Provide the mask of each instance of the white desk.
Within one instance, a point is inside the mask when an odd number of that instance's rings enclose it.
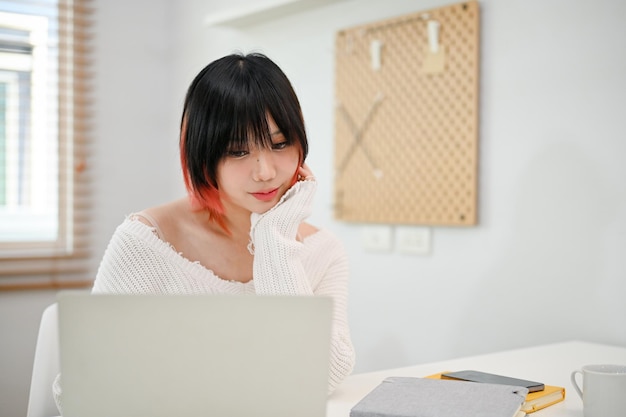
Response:
[[[603,363],[626,364],[626,348],[574,341],[536,347],[513,350],[395,369],[352,375],[343,382],[330,397],[327,408],[327,417],[348,417],[352,407],[385,378],[391,376],[407,376],[422,377],[441,372],[471,369],[543,382],[548,385],[565,386],[566,396],[564,401],[529,415],[535,417],[582,417],[582,402],[574,390],[570,381],[570,373],[586,364]]]

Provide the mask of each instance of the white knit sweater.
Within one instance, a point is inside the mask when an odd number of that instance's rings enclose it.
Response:
[[[343,246],[329,231],[322,229],[307,237],[301,243],[296,240],[297,226],[307,214],[315,184],[297,183],[273,209],[262,215],[252,214],[251,242],[254,249],[253,280],[246,283],[224,280],[197,262],[192,262],[157,236],[156,229],[130,216],[116,229],[102,259],[93,288],[93,293],[202,294],[316,295],[333,297],[334,303],[329,374],[329,393],[353,370],[355,358],[347,320],[348,264]],[[54,389],[57,403],[61,409],[61,386],[58,377]],[[301,213],[294,218],[293,211]]]

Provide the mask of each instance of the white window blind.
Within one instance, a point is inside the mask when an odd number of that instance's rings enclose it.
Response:
[[[0,290],[85,286],[90,284],[89,269],[89,174],[87,153],[90,138],[91,98],[90,68],[91,0],[0,0]]]

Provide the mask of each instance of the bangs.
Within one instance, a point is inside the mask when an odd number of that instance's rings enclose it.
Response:
[[[216,143],[218,146],[217,152],[220,158],[225,157],[228,151],[242,149],[246,149],[253,145],[264,148],[268,148],[272,146],[272,134],[267,119],[268,116],[273,117],[266,109],[255,106],[249,101],[243,100],[243,104],[244,108],[236,109],[232,122],[223,124],[221,132],[216,138]]]
[[[224,107],[218,121],[216,140],[217,149],[215,149],[221,160],[229,150],[246,148],[252,145],[270,149],[272,145],[272,133],[266,118],[271,117],[289,145],[306,141],[304,129],[299,129],[303,124],[299,108],[296,111],[285,103],[284,91],[279,91],[272,79],[257,69],[248,71],[243,70],[231,85],[223,102]],[[227,108],[230,103],[231,109]]]

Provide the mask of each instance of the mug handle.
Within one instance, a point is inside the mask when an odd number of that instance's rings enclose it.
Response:
[[[583,394],[582,390],[579,386],[576,380],[576,375],[579,374],[582,376],[582,371],[578,370],[576,370],[571,373],[571,377],[570,378],[574,388],[575,388],[576,393],[577,392],[581,399],[583,398]]]

